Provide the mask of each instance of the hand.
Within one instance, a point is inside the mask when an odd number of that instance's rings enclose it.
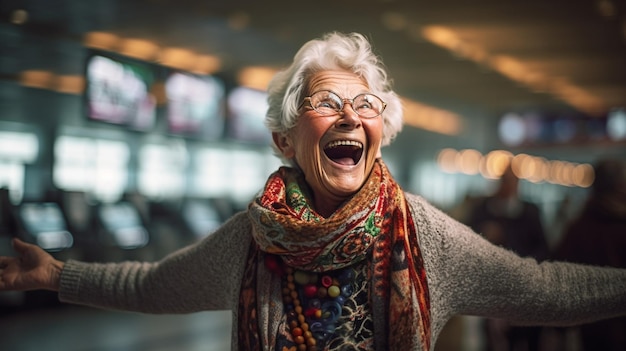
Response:
[[[12,245],[19,257],[0,257],[0,291],[14,290],[19,291],[43,289],[57,291],[59,290],[60,275],[65,263],[57,260],[38,246],[24,242],[18,239],[12,239]]]

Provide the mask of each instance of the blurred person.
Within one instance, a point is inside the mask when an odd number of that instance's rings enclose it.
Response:
[[[187,313],[208,310],[229,310],[233,312],[232,350],[433,350],[441,329],[452,316],[466,314],[510,319],[521,323],[567,325],[626,315],[626,270],[584,266],[568,263],[539,263],[487,242],[468,227],[444,214],[419,196],[404,192],[392,177],[381,157],[381,147],[390,143],[402,126],[402,109],[399,97],[394,93],[384,67],[363,35],[331,33],[307,43],[297,52],[291,65],[275,76],[269,87],[269,105],[266,121],[278,154],[287,163],[269,176],[264,188],[245,210],[234,215],[211,235],[156,262],[85,263],[73,260],[60,262],[36,246],[15,239],[13,243],[18,257],[0,257],[0,290],[50,289],[58,292],[61,301],[105,308],[154,313]],[[581,290],[588,292],[583,297],[575,293]]]
[[[545,260],[549,254],[549,250],[539,209],[535,204],[520,198],[519,193],[519,178],[515,175],[510,164],[501,177],[497,188],[494,194],[477,200],[468,218],[469,225],[478,233],[494,244],[510,250],[523,257],[531,257],[539,261]],[[526,350],[533,351],[539,349],[542,328],[537,326],[515,326],[503,319],[486,319],[484,323],[487,349],[491,351],[518,350]]]
[[[626,162],[616,159],[601,159],[594,166],[595,178],[587,199],[579,215],[569,223],[555,252],[555,259],[591,265],[626,268]],[[622,317],[583,325],[578,328],[583,351],[600,350],[611,351],[626,350],[626,318]]]

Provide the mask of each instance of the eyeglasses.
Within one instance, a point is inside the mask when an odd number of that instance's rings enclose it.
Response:
[[[351,104],[352,108],[360,117],[367,118],[373,118],[381,115],[387,104],[375,95],[367,93],[360,94],[351,99],[340,98],[336,93],[328,90],[320,90],[304,98],[304,100],[300,106],[299,109],[308,101],[310,107],[318,113],[327,116],[334,115],[342,112],[346,102]]]

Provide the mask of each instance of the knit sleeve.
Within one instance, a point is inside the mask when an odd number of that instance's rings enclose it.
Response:
[[[431,307],[442,323],[451,316],[456,314],[475,315],[494,318],[502,318],[521,325],[549,325],[562,326],[579,324],[612,317],[626,315],[626,270],[547,261],[540,263],[531,258],[522,258],[512,252],[493,245],[464,225],[454,220],[419,197],[412,197],[411,202],[418,227],[431,295]]]
[[[97,307],[151,313],[186,313],[207,310],[231,310],[236,306],[245,257],[250,241],[250,231],[249,222],[244,214],[238,214],[231,219],[215,232],[197,243],[173,253],[158,262],[149,263],[135,262],[109,263],[87,263],[68,260],[61,275],[59,299],[64,302],[87,305]]]

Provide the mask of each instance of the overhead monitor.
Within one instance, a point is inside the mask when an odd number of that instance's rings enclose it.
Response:
[[[155,75],[151,64],[92,51],[86,62],[85,73],[86,86],[85,93],[85,103],[87,118],[93,121],[98,121],[122,126],[131,130],[146,131],[154,128],[156,116],[156,99],[152,93],[152,86],[155,80]]]

